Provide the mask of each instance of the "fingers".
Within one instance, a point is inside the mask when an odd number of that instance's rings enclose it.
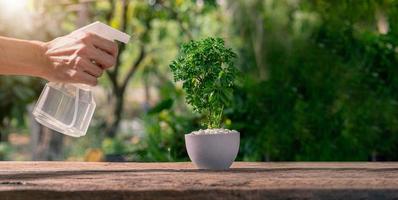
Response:
[[[88,61],[94,61],[96,65],[100,66],[102,69],[106,69],[111,67],[115,64],[116,60],[116,58],[105,52],[99,49],[94,47],[95,46],[91,46],[85,45],[87,46],[82,46],[77,49],[76,49],[74,57],[80,57]]]
[[[76,65],[75,69],[80,69],[76,71],[76,73],[73,78],[76,82],[90,85],[94,86],[97,85],[97,78],[101,76],[103,72],[103,69],[96,65],[92,63],[87,59],[81,57],[77,57],[79,58],[76,58]]]
[[[103,71],[103,69],[96,65],[92,63],[88,60],[80,57],[78,60],[78,61],[77,65],[79,66],[77,67],[82,69],[82,71],[86,72],[91,75],[98,78],[99,77],[102,75]]]
[[[51,79],[48,81],[53,81],[65,83],[81,83],[93,86],[97,85],[97,77],[94,76],[86,72],[77,70],[78,69],[68,69],[61,73],[56,77],[53,78],[55,79]]]
[[[93,47],[93,48],[89,50],[88,58],[91,60],[95,61],[95,63],[105,69],[112,67],[115,63],[116,61],[115,57],[110,55],[99,49]]]
[[[98,48],[104,51],[112,56],[116,57],[116,56],[118,52],[118,47],[116,43],[112,41],[110,41],[95,34],[88,33],[91,38],[91,41],[94,47]]]
[[[64,73],[59,73],[58,81],[64,82],[81,83],[94,86],[97,85],[97,78],[101,76],[103,71],[101,68],[94,64],[89,61],[89,60],[82,57],[77,56],[69,63],[73,63],[73,66],[66,68]],[[62,74],[64,74],[67,76],[62,76]]]
[[[74,82],[77,83],[81,83],[93,86],[96,86],[98,82],[97,83],[97,78],[93,76],[90,74],[84,72],[78,71],[74,76]]]
[[[110,68],[115,64],[118,51],[116,43],[103,38],[95,34],[91,33],[85,33],[79,36],[79,40],[82,45],[76,50],[76,55],[95,61],[95,63],[104,69]]]
[[[46,54],[52,62],[51,69],[48,74],[49,74],[47,79],[62,82],[81,83],[91,85],[97,85],[97,78],[103,74],[103,70],[114,66],[118,52],[118,48],[116,43],[103,38],[93,33],[73,32],[71,34],[59,38],[48,43]]]

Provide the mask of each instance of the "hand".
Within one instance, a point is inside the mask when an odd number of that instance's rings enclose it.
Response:
[[[95,34],[80,32],[72,32],[71,34],[57,38],[43,45],[45,50],[44,56],[48,62],[48,65],[44,66],[42,72],[42,77],[50,81],[88,84],[93,86],[97,84],[97,78],[101,76],[104,70],[111,67],[115,64],[118,51],[117,43],[105,39]]]

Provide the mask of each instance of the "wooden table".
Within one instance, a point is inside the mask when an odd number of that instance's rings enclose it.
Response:
[[[88,199],[92,200],[101,199],[229,199],[320,199],[398,199],[398,163],[234,163],[232,169],[225,171],[214,171],[198,170],[190,163],[93,163],[71,162],[0,162],[0,200],[54,199],[61,200]]]

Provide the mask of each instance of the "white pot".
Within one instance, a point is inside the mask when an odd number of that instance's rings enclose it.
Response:
[[[207,134],[186,134],[185,137],[186,148],[189,156],[192,162],[200,169],[211,169],[218,170],[227,169],[231,166],[237,155],[239,149],[240,137],[239,132],[234,131],[229,133]]]

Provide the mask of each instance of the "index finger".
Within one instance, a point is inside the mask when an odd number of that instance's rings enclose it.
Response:
[[[100,36],[96,34],[91,34],[92,43],[95,47],[100,49],[104,51],[113,56],[115,56],[117,55],[118,47],[116,43],[117,42],[111,41]]]

